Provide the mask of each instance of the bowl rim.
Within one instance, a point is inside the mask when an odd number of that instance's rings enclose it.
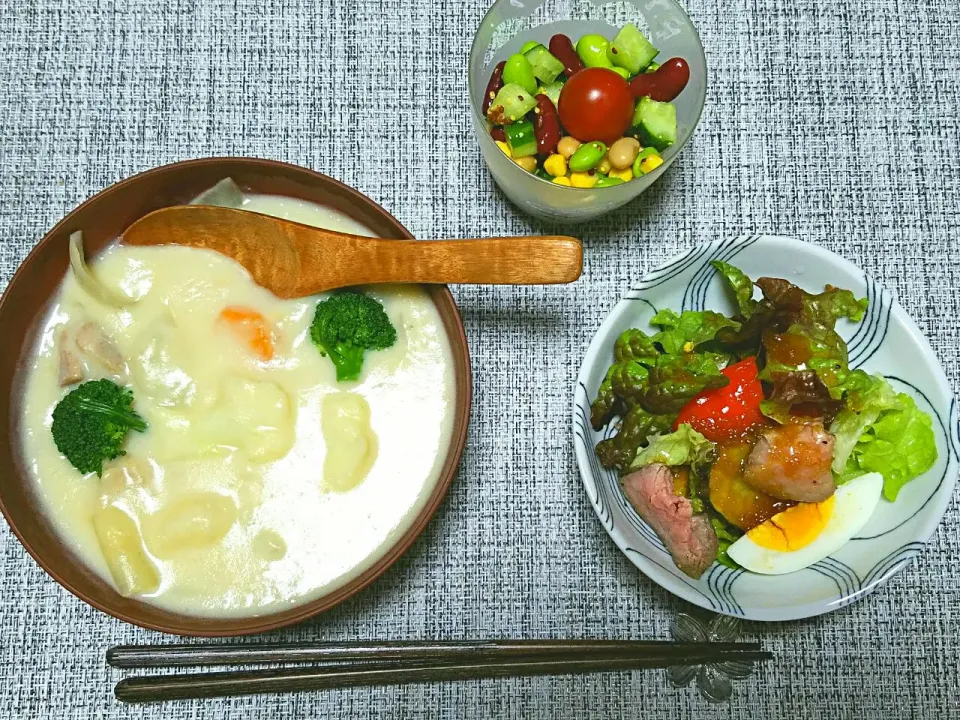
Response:
[[[462,316],[449,288],[444,285],[428,286],[434,306],[447,305],[454,322],[444,324],[451,350],[455,392],[451,435],[440,475],[420,509],[405,531],[370,566],[344,584],[312,600],[288,609],[261,615],[215,617],[197,616],[165,611],[190,622],[217,624],[217,629],[185,629],[175,624],[141,619],[136,613],[116,609],[90,596],[66,578],[25,537],[0,493],[0,511],[17,540],[44,572],[77,598],[108,615],[133,625],[176,635],[195,637],[230,637],[256,634],[295,625],[334,607],[364,590],[396,563],[418,538],[438,510],[459,470],[467,437],[472,407],[472,365]],[[412,233],[378,203],[357,190],[331,177],[308,168],[275,160],[250,157],[219,156],[178,161],[139,172],[102,189],[75,207],[42,236],[18,266],[0,297],[0,319],[14,289],[22,282],[28,267],[48,244],[63,239],[75,216],[95,204],[104,202],[120,190],[175,171],[223,166],[223,178],[239,168],[252,169],[265,176],[271,173],[306,179],[350,200],[355,207],[363,208],[368,219],[378,220],[396,232],[395,238],[415,239]],[[31,482],[17,467],[10,477],[19,483]],[[141,607],[164,610],[153,604],[136,598],[126,598]],[[12,422],[7,440],[14,449],[19,441],[14,436],[16,424]],[[73,563],[82,563],[66,546],[64,554]],[[67,543],[55,528],[54,533],[63,546]],[[36,330],[30,330],[27,341],[35,337]],[[23,345],[16,352],[23,353]]]
[[[665,3],[682,16],[692,31],[704,69],[703,88],[697,107],[697,111],[688,135],[681,143],[670,146],[673,151],[668,158],[664,158],[664,163],[642,177],[649,178],[648,186],[656,181],[669,168],[692,139],[702,117],[706,102],[706,96],[709,79],[709,67],[700,35],[688,12],[675,0],[658,0],[658,3]],[[475,53],[478,49],[478,39],[479,29],[485,25],[490,17],[503,1],[513,5],[515,0],[497,0],[484,15],[474,35],[468,59],[468,68],[467,75],[469,100],[475,123],[475,130],[486,126],[487,121],[477,102],[477,90],[486,90],[474,87],[472,75],[469,71],[469,66]],[[555,186],[567,191],[582,193],[593,192],[596,188],[580,188],[562,185],[544,179],[517,166],[516,171],[552,187]],[[493,149],[500,151],[489,132],[475,132],[479,143],[485,143]],[[612,4],[612,0],[605,2],[601,0],[596,5]],[[612,186],[604,189],[612,189],[620,186]]]
[[[923,332],[897,300],[890,295],[891,310],[921,352],[932,360],[935,368],[932,379],[939,393],[950,400],[950,411],[946,423],[946,461],[944,479],[949,486],[924,514],[924,518],[913,533],[914,541],[908,551],[878,577],[848,596],[838,593],[836,597],[802,604],[763,608],[742,608],[738,614],[722,605],[714,606],[694,587],[678,579],[672,569],[651,567],[659,564],[636,551],[611,516],[609,528],[604,519],[605,513],[592,496],[599,493],[599,478],[593,477],[590,441],[578,442],[582,407],[590,407],[586,389],[591,369],[598,363],[600,354],[612,349],[611,331],[619,319],[629,313],[636,299],[641,298],[647,284],[669,282],[678,265],[691,258],[698,259],[728,240],[716,239],[701,243],[664,261],[644,274],[636,289],[628,290],[606,316],[591,339],[578,372],[573,395],[571,425],[575,455],[583,489],[603,528],[626,558],[654,583],[676,596],[707,610],[748,620],[773,622],[798,620],[825,614],[857,602],[883,585],[914,560],[936,531],[943,519],[958,481],[957,466],[960,461],[960,430],[957,421],[957,402],[940,361]],[[862,276],[879,290],[883,287],[854,263],[824,247],[792,237],[761,233],[736,237],[731,247],[749,239],[765,240],[789,249],[797,250],[826,264]]]

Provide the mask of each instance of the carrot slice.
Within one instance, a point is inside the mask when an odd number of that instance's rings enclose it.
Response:
[[[266,318],[260,313],[250,308],[235,306],[228,306],[221,311],[220,319],[229,324],[234,333],[243,340],[260,360],[269,361],[274,356],[274,338],[272,330]]]

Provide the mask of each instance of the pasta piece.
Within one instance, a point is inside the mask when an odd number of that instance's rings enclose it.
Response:
[[[214,546],[224,538],[236,521],[237,515],[236,505],[230,497],[211,492],[202,492],[183,497],[144,519],[144,539],[151,552],[158,557],[167,558],[179,552],[204,549]]]
[[[264,483],[262,472],[257,471],[253,465],[239,470],[237,478],[238,483],[236,489],[238,509],[238,521],[243,524],[249,524],[262,504]]]
[[[160,585],[160,577],[158,572],[144,550],[139,530],[133,518],[116,506],[111,505],[99,510],[93,517],[93,526],[102,552],[105,558],[113,580],[120,594],[126,596],[151,594],[157,591]]]
[[[165,318],[158,321],[139,337],[133,355],[135,359],[131,364],[132,378],[136,388],[157,405],[181,409],[203,409],[213,405],[217,397],[217,384],[213,375],[215,369],[206,369],[196,356],[198,348],[192,348],[178,332],[171,318]]]
[[[287,546],[281,535],[270,529],[261,531],[253,538],[252,547],[254,555],[261,559],[268,561],[276,561],[282,559],[285,555],[287,550]]]
[[[321,426],[326,446],[326,454],[323,471],[324,486],[335,492],[345,492],[358,486],[365,478],[375,462],[378,452],[378,440],[370,425],[370,408],[365,398],[357,393],[343,392],[328,395],[324,398],[321,411]]]
[[[221,401],[199,426],[199,437],[204,445],[230,447],[240,452],[253,463],[264,463],[279,459],[288,453],[294,441],[295,407],[284,389],[274,382],[266,381],[255,381],[237,376],[226,378],[221,388]]]

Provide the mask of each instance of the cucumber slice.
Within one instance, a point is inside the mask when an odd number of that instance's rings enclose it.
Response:
[[[548,96],[555,106],[558,106],[560,94],[564,85],[564,82],[560,80],[554,80],[553,82],[544,85],[540,87],[539,92]]]
[[[514,159],[531,156],[537,154],[537,143],[533,123],[527,120],[522,120],[504,127],[504,132],[507,138],[507,143]]]
[[[541,43],[524,53],[524,57],[529,61],[532,67],[534,75],[542,82],[549,83],[553,82],[564,70],[564,64],[551,53]]]
[[[487,113],[488,120],[495,125],[506,125],[521,119],[537,105],[534,96],[519,85],[511,83],[503,86],[497,94],[490,106]]]
[[[610,52],[610,58],[616,66],[624,68],[632,74],[636,74],[647,67],[659,52],[633,23],[628,23],[619,32],[611,45]]]
[[[672,103],[655,101],[648,97],[644,97],[637,104],[634,115],[630,134],[637,138],[643,146],[650,146],[663,150],[676,142],[677,134],[676,108]]]

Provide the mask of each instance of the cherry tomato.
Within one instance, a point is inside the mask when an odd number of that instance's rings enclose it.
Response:
[[[610,145],[624,135],[632,119],[634,104],[633,96],[626,81],[618,74],[605,68],[585,68],[569,78],[564,85],[559,98],[558,108],[561,121],[567,133],[582,142],[600,141]]]
[[[690,72],[688,64],[681,58],[673,58],[666,61],[653,73],[643,73],[635,77],[630,81],[629,86],[635,98],[649,97],[656,101],[673,101],[684,88],[689,80]]]
[[[705,391],[697,395],[681,409],[674,423],[674,430],[682,424],[687,424],[710,440],[716,442],[741,437],[750,429],[767,422],[760,409],[760,403],[764,398],[755,357],[751,356],[721,370],[730,380],[729,384],[718,389]]]

